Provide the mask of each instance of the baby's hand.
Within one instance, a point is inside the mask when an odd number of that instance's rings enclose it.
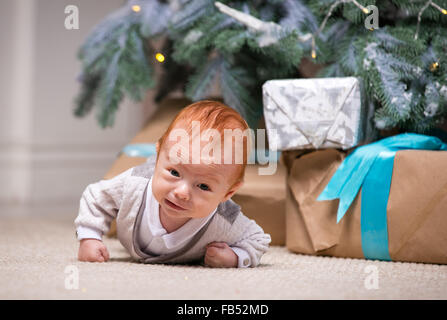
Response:
[[[107,249],[101,240],[94,239],[83,239],[80,241],[80,245],[78,253],[78,261],[97,262],[104,262],[109,260],[109,254]]]
[[[234,267],[238,267],[238,257],[234,251],[229,247],[227,243],[223,242],[211,242],[206,247],[206,252],[204,261],[206,266],[215,267],[227,267],[225,268]]]

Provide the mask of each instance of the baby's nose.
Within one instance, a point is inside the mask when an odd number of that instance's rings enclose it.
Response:
[[[179,198],[180,199],[185,200],[189,200],[189,192],[188,187],[186,184],[182,184],[178,186],[174,191],[175,196]]]

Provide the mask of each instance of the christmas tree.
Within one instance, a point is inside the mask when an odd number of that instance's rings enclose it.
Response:
[[[116,110],[125,95],[139,101],[146,90],[153,87],[157,81],[153,72],[156,53],[151,43],[155,40],[165,37],[165,46],[157,57],[160,62],[165,56],[164,72],[157,99],[161,99],[177,86],[182,86],[187,97],[194,101],[207,98],[213,85],[217,80],[224,102],[241,113],[253,129],[262,115],[262,84],[269,79],[296,78],[302,77],[299,69],[304,57],[324,67],[318,77],[335,77],[354,76],[363,80],[365,99],[376,107],[375,124],[377,128],[424,133],[444,120],[447,114],[447,9],[447,0],[426,1],[390,0],[302,0],[238,1],[182,0],[172,1],[142,0],[130,1],[118,11],[100,23],[86,40],[78,54],[82,62],[81,90],[76,100],[75,115],[83,116],[95,108],[98,120],[102,127],[112,126]]]

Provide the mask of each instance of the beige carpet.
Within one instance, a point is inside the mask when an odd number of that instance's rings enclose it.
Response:
[[[390,299],[447,299],[447,266],[421,264],[386,262],[306,256],[290,253],[283,247],[272,247],[262,259],[262,266],[252,269],[213,269],[197,266],[147,265],[131,262],[127,254],[116,239],[104,239],[113,260],[106,263],[85,263],[76,261],[77,247],[72,218],[22,218],[0,217],[0,299],[205,299]],[[76,272],[78,277],[78,289],[69,287],[76,286]]]

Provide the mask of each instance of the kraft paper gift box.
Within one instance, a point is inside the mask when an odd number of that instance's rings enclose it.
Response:
[[[286,175],[286,169],[283,163],[278,161],[275,173],[271,175],[259,175],[259,168],[264,167],[258,164],[247,164],[244,181],[244,185],[233,195],[232,200],[241,206],[242,212],[249,218],[255,220],[257,224],[263,228],[264,232],[270,234],[272,241],[269,245],[285,245],[286,230],[285,221]]]
[[[399,150],[395,155],[388,200],[386,207],[386,233],[388,244],[389,259],[376,258],[383,260],[447,264],[447,151]],[[347,155],[348,152],[332,149],[304,153],[300,151],[289,151],[284,154],[288,171],[286,197],[286,246],[292,252],[305,254],[355,258],[366,258],[362,237],[367,237],[362,232],[362,188],[359,192],[339,223],[337,223],[337,213],[340,199],[321,201],[317,200]],[[375,237],[374,232],[369,235]]]
[[[362,100],[361,89],[361,83],[356,77],[345,77],[341,78],[289,79],[277,80],[269,80],[263,84],[263,97],[264,113],[270,149],[275,150],[314,149],[330,148],[349,149],[362,143],[374,140],[375,132],[373,128],[372,117],[374,112],[372,105]]]

